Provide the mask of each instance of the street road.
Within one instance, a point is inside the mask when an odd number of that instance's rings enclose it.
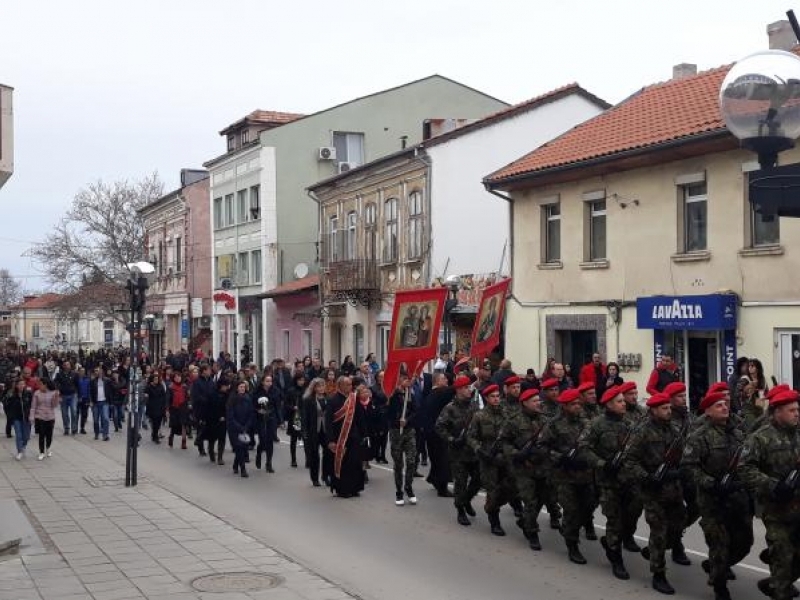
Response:
[[[585,567],[569,563],[562,538],[550,528],[546,514],[541,516],[543,552],[531,552],[507,507],[501,517],[508,535],[502,539],[491,535],[479,498],[475,503],[479,515],[468,529],[457,524],[451,499],[438,498],[429,485],[417,479],[418,506],[395,507],[393,478],[389,468],[372,466],[369,485],[359,499],[333,498],[326,488],[313,488],[303,465],[302,449],[298,449],[300,469],[289,468],[289,449],[285,443],[276,447],[275,474],[255,471],[251,462],[251,477],[246,480],[232,474],[230,453],[226,453],[226,466],[216,466],[199,457],[194,446],[185,451],[154,445],[145,431],[138,461],[141,475],[160,484],[252,535],[357,595],[370,600],[407,600],[411,598],[443,600],[531,600],[591,600],[630,598],[664,598],[651,589],[647,562],[636,554],[624,553],[631,580],[624,583],[613,578],[599,542],[582,542],[581,547],[589,562]],[[701,530],[695,525],[685,535],[685,544],[694,564],[683,568],[668,561],[668,577],[680,598],[713,598],[699,563],[706,550]],[[750,556],[735,571],[739,578],[729,586],[734,599],[762,597],[755,583],[767,573],[757,554],[764,546],[764,527],[757,521],[756,544]],[[91,436],[79,436],[79,440],[124,463],[124,444],[120,435],[106,443],[93,441]],[[648,533],[642,519],[638,533],[644,539]],[[595,523],[604,524],[598,509]]]

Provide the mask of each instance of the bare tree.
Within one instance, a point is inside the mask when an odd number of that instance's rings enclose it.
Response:
[[[6,307],[18,303],[22,297],[22,287],[20,282],[13,277],[8,269],[2,268],[0,271],[0,307]]]
[[[163,195],[163,184],[155,173],[141,180],[132,182],[124,180],[108,184],[101,181],[91,184],[77,193],[69,210],[44,241],[34,246],[29,253],[41,266],[49,282],[59,291],[71,297],[70,305],[111,315],[113,303],[124,297],[124,282],[127,276],[127,264],[143,259],[145,249],[144,222],[138,210]],[[119,287],[119,293],[96,294],[98,283]]]

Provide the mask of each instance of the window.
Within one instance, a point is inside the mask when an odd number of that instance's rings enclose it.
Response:
[[[227,136],[227,151],[230,152],[234,150],[235,146],[235,137],[232,133]]]
[[[249,219],[249,213],[247,201],[247,189],[237,191],[237,215],[238,223],[246,223]]]
[[[419,191],[413,191],[408,198],[409,222],[408,258],[413,259],[421,258],[423,254],[424,226],[422,195]]]
[[[32,336],[33,338],[37,338],[41,337],[41,330],[40,325],[37,321],[32,324]]]
[[[383,260],[388,263],[396,261],[398,256],[398,200],[395,198],[390,198],[384,202],[384,218],[385,222],[384,243]]]
[[[751,204],[750,208],[752,239],[752,247],[776,245],[780,243],[780,229],[779,225],[780,221],[778,215],[770,215],[760,214],[754,211]]]
[[[335,262],[339,260],[339,256],[337,239],[338,235],[338,216],[334,215],[329,218],[329,227],[328,231],[329,235],[329,258],[331,262]]]
[[[249,130],[246,129],[241,132],[240,141],[241,145],[246,145],[249,141]]]
[[[364,258],[371,260],[376,260],[377,232],[377,208],[375,203],[368,203],[365,207],[364,211],[365,229],[365,237]]]
[[[360,324],[353,324],[353,359],[356,365],[358,365],[363,361],[364,355],[364,327]]]
[[[223,225],[223,212],[222,210],[223,206],[221,197],[219,197],[214,199],[213,203],[213,207],[214,225],[215,229],[220,229]]]
[[[222,255],[215,258],[217,275],[218,279],[231,278],[234,276],[235,268],[235,255],[231,254]]]
[[[606,200],[596,200],[588,203],[589,213],[589,261],[599,261],[607,258],[606,239]]]
[[[164,274],[164,269],[164,242],[159,240],[158,247],[158,258],[157,263],[159,276]]]
[[[364,163],[364,152],[363,148],[364,140],[364,135],[361,133],[350,133],[334,132],[333,137],[333,144],[336,150],[336,158],[337,162],[345,162],[354,163],[359,166]]]
[[[242,252],[238,254],[237,267],[237,285],[248,285],[249,281],[249,269],[248,252]]]
[[[683,251],[688,252],[702,251],[707,249],[707,186],[705,181],[682,186],[684,204],[683,209],[684,244]]]
[[[285,359],[288,362],[290,358],[290,354],[291,334],[290,330],[282,330],[282,353],[281,357]]]
[[[390,325],[386,324],[377,325],[376,331],[377,355],[378,360],[381,365],[385,365],[388,359],[388,342],[390,334]]]
[[[544,263],[557,263],[561,261],[560,248],[560,203],[554,203],[542,206],[544,222],[544,233],[543,237],[544,243]]]
[[[234,224],[234,194],[229,194],[225,196],[224,203],[224,226],[230,226]]]
[[[312,356],[312,331],[309,329],[303,329],[302,332],[302,350],[303,356]]]
[[[251,220],[256,220],[260,218],[260,185],[250,187],[250,216]]]
[[[357,216],[356,212],[352,211],[347,214],[347,228],[345,242],[344,256],[345,260],[354,260],[356,257],[357,247],[356,243],[357,241],[356,234]]]
[[[261,283],[261,279],[262,275],[261,270],[262,270],[261,259],[261,250],[254,250],[251,254],[251,283],[256,284]]]
[[[183,269],[183,258],[182,241],[182,237],[175,237],[175,272],[180,273]]]

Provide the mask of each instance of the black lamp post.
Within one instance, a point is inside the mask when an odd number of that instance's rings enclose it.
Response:
[[[461,286],[461,278],[455,274],[446,278],[445,285],[448,290],[448,296],[445,303],[443,316],[444,320],[444,343],[442,349],[453,355],[452,330],[452,312],[458,305],[457,294]]]
[[[143,261],[128,264],[129,278],[127,282],[127,287],[130,297],[130,321],[129,325],[130,343],[130,357],[131,361],[128,380],[128,417],[125,486],[129,487],[137,485],[137,456],[140,424],[139,419],[139,402],[138,383],[140,375],[140,370],[138,362],[138,333],[141,328],[146,298],[146,292],[149,286],[147,275],[153,274],[155,270],[152,264]]]

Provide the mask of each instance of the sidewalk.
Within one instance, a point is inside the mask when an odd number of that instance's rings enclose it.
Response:
[[[0,518],[0,529],[28,531],[19,555],[0,559],[0,600],[129,600],[342,600],[354,597],[207,512],[148,480],[146,472],[140,474],[137,488],[124,488],[124,466],[112,461],[82,442],[57,435],[54,441],[54,457],[37,462],[37,438],[30,440],[28,457],[18,462],[13,458],[14,440],[3,438],[0,444],[0,504],[8,525]]]

